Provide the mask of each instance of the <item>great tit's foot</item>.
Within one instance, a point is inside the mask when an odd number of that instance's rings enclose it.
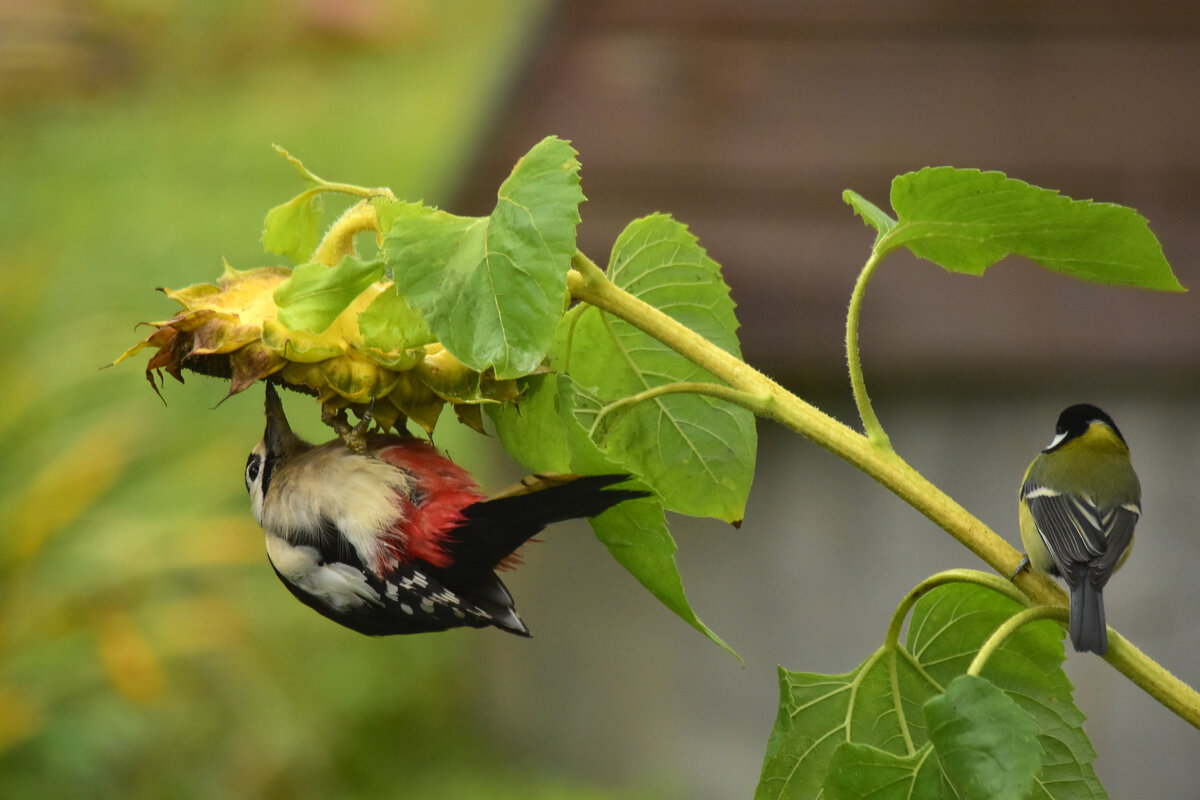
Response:
[[[1025,554],[1019,564],[1010,577],[1010,581],[1015,579],[1018,574],[1024,569],[1030,565],[1030,560],[1028,554]]]

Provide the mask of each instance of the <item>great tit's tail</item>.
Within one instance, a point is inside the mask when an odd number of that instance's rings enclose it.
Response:
[[[1102,587],[1096,586],[1089,578],[1087,565],[1080,565],[1081,569],[1076,575],[1076,580],[1070,582],[1070,601],[1069,632],[1076,652],[1090,651],[1102,656],[1106,653],[1108,644],[1106,623],[1102,597]]]

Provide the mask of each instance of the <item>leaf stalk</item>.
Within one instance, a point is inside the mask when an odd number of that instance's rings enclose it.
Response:
[[[881,259],[882,252],[876,247],[865,264],[857,279],[853,290],[847,315],[846,332],[846,353],[853,396],[868,439],[875,446],[885,452],[893,452],[889,438],[879,421],[874,411],[867,392],[861,362],[859,343],[859,333],[862,305],[866,287]]]

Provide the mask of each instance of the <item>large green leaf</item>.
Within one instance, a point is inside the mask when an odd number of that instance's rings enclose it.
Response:
[[[1062,645],[1062,629],[1053,623],[1045,622],[1025,626],[993,655],[982,675],[1015,700],[1035,720],[1043,750],[1043,764],[1034,798],[1100,798],[1107,797],[1091,765],[1096,755],[1082,727],[1085,717],[1072,700],[1072,686],[1061,666],[1065,656]],[[1017,608],[1013,602],[980,588],[955,585],[936,590],[916,604],[909,627],[907,649],[918,654],[926,672],[940,686],[946,686],[964,672],[984,639]]]
[[[347,256],[332,268],[312,261],[294,268],[291,276],[276,288],[274,298],[279,308],[278,321],[289,329],[313,333],[321,333],[366,289],[382,277],[385,271],[382,260],[365,262],[352,256]]]
[[[670,510],[734,521],[740,521],[753,477],[757,438],[753,413],[725,401],[690,392],[665,394],[601,415],[607,405],[659,387],[684,382],[720,383],[713,375],[633,326],[592,307],[581,312],[563,345],[561,360],[571,376],[595,395],[595,402],[580,405],[580,418],[609,458],[651,485],[663,498]],[[615,243],[607,276],[616,285],[657,308],[729,352],[740,356],[734,305],[716,264],[683,225],[665,215],[654,215],[631,222]]]
[[[944,727],[954,715],[936,711],[926,720],[926,703],[942,695],[964,671],[989,635],[1022,606],[990,590],[970,584],[950,584],[933,589],[914,606],[905,645],[889,641],[849,674],[829,675],[780,670],[780,708],[768,745],[756,800],[819,798],[829,784],[832,797],[848,797],[867,787],[936,785],[925,771],[933,758],[954,793],[945,796],[969,797],[968,784],[979,772],[970,768],[980,749],[963,747],[963,739],[994,737],[1009,746],[1035,731],[1041,751],[1040,771],[1026,751],[1011,767],[1024,775],[1008,773],[998,779],[1008,785],[1031,780],[1033,798],[1102,798],[1106,796],[1090,764],[1095,755],[1082,729],[1083,716],[1071,701],[1071,686],[1061,668],[1064,657],[1061,628],[1048,620],[1025,626],[995,652],[981,675],[1006,697],[1000,704],[1008,716],[963,732]]]
[[[579,391],[570,377],[561,375],[534,375],[524,381],[526,390],[519,404],[489,405],[486,410],[496,425],[497,435],[506,451],[530,471],[599,474],[620,472],[621,468],[610,461],[588,438],[576,419],[575,408]],[[615,559],[663,604],[715,643],[736,657],[736,653],[694,613],[687,599],[675,560],[676,545],[667,527],[662,504],[658,497],[623,503],[591,521],[593,529]]]
[[[961,675],[952,681],[944,694],[930,699],[924,707],[930,739],[934,743],[942,769],[959,797],[965,800],[1024,800],[1033,789],[1036,776],[1042,765],[1042,750],[1033,720],[1013,699],[987,680],[969,675]]]
[[[489,217],[462,217],[439,211],[396,217],[385,238],[384,251],[399,292],[423,315],[434,335],[459,361],[478,371],[493,367],[498,378],[520,377],[533,371],[543,360],[566,304],[566,277],[575,248],[575,231],[580,219],[577,208],[583,200],[574,150],[563,140],[548,136],[521,159],[499,189],[497,205]]]
[[[861,800],[866,797],[875,800],[957,800],[950,786],[945,779],[930,744],[907,756],[899,756],[871,746],[842,742],[834,750],[829,760],[829,768],[824,787],[824,796],[830,800]]]
[[[432,335],[421,315],[394,291],[383,291],[359,316],[358,321],[364,344],[385,351],[393,351],[416,347],[434,341]]]
[[[1074,200],[1055,191],[1037,187],[998,172],[937,166],[898,176],[892,183],[891,198],[895,220],[851,191],[843,196],[878,234],[875,249],[880,256],[901,246],[951,271],[978,274],[1009,254],[1023,256],[1046,268],[1087,281],[1169,291],[1183,291],[1146,219],[1127,207],[1088,200]]]

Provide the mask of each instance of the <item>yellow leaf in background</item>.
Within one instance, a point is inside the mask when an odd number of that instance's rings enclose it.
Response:
[[[145,618],[148,630],[165,658],[185,657],[205,652],[220,651],[230,652],[246,646],[249,639],[244,609],[230,604],[216,592],[152,604],[146,611]]]
[[[131,701],[144,704],[157,700],[165,689],[166,682],[159,657],[144,635],[127,612],[113,607],[99,613],[93,627],[99,659],[105,671],[116,690]]]
[[[15,488],[13,509],[10,515],[12,554],[16,561],[23,562],[34,558],[49,536],[70,524],[116,482],[124,470],[134,432],[122,416],[112,415],[95,424],[55,458],[41,468],[25,486]],[[70,487],[70,491],[63,491],[63,487]]]
[[[0,687],[0,754],[28,737],[40,727],[40,715],[31,701],[23,694],[10,687]]]
[[[244,514],[221,517],[207,517],[194,526],[180,531],[174,538],[175,545],[180,566],[197,567],[236,565],[266,561],[262,530],[248,511]]]

